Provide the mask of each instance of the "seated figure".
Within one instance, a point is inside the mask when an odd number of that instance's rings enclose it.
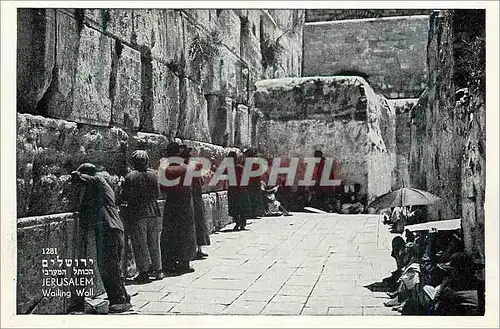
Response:
[[[290,216],[290,214],[276,198],[275,194],[278,190],[279,186],[272,187],[268,187],[265,183],[261,182],[261,188],[264,194],[265,212],[265,216],[282,216],[280,215]]]

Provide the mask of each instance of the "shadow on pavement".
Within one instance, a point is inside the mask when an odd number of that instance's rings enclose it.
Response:
[[[387,292],[391,291],[390,287],[386,284],[382,282],[374,282],[374,283],[367,285],[364,286],[364,287],[373,292]]]

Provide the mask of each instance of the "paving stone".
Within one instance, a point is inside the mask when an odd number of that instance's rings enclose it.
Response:
[[[271,301],[271,303],[296,303],[305,304],[306,300],[307,300],[307,296],[298,296],[286,295],[282,295],[278,293]]]
[[[152,301],[150,302],[149,302],[141,308],[140,307],[140,312],[142,313],[163,314],[167,314],[173,307],[177,305],[178,304],[168,302],[156,301]]]
[[[302,303],[276,303],[272,302],[266,305],[266,306],[261,313],[263,315],[299,315],[301,312],[304,304]]]
[[[137,296],[134,296],[134,299],[137,300],[155,301],[159,301],[164,297],[166,296],[166,293],[160,291],[160,292],[141,291],[139,292],[138,292]]]
[[[335,315],[354,316],[358,316],[363,315],[363,308],[361,307],[329,307],[328,310],[328,315]]]
[[[263,310],[267,303],[268,302],[256,301],[236,301],[223,311],[222,314],[241,315],[257,315]]]
[[[167,302],[177,303],[180,303],[186,296],[185,292],[181,291],[175,291],[173,292],[166,293],[168,294],[160,300],[162,301]]]
[[[308,307],[304,307],[301,313],[301,315],[313,315],[324,316],[328,315],[328,311],[329,307],[327,306],[323,306],[319,305],[321,306]]]
[[[195,315],[204,314],[208,315],[208,314],[212,315],[221,314],[225,310],[227,306],[222,304],[202,303],[184,302],[177,304],[169,311],[172,313],[176,313],[186,315],[191,315],[189,314]]]
[[[390,243],[393,235],[385,231],[377,237],[376,233],[380,224],[376,216],[357,215],[343,216],[328,215],[294,214],[293,220],[296,225],[284,227],[282,219],[274,218],[252,221],[248,231],[212,235],[212,245],[206,249],[211,259],[193,262],[194,273],[138,286],[127,286],[128,291],[136,290],[140,294],[133,299],[139,313],[156,314],[175,314],[290,315],[398,315],[382,305],[387,299],[382,293],[371,291],[363,286],[383,280],[396,266],[390,255]],[[385,250],[377,249],[377,245],[382,245]]]
[[[248,301],[259,301],[268,302],[274,297],[276,293],[273,291],[246,291],[238,298],[238,302],[239,300]]]
[[[296,296],[309,296],[313,288],[313,285],[306,286],[306,285],[299,286],[297,285],[291,285],[287,283],[278,291],[279,295]]]

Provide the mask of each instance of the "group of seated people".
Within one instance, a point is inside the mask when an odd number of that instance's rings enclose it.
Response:
[[[304,207],[312,207],[329,213],[346,214],[359,214],[368,212],[366,196],[361,193],[361,184],[355,184],[353,185],[344,185],[337,187],[313,187],[308,189],[302,186],[289,188],[291,187],[281,186],[276,193],[277,199],[281,201],[284,207],[293,211],[303,211]]]
[[[480,315],[483,311],[484,281],[478,279],[476,275],[482,268],[475,264],[472,257],[464,251],[464,247],[459,230],[451,231],[439,231],[434,228],[427,231],[412,232],[407,229],[405,233],[405,239],[401,236],[396,236],[392,241],[392,251],[391,256],[396,260],[397,268],[390,277],[384,279],[383,283],[389,287],[388,296],[392,299],[383,304],[405,315]]]

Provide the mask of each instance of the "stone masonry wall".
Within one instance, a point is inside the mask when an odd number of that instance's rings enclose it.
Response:
[[[402,16],[425,15],[429,15],[432,11],[428,9],[306,9],[306,22],[331,21],[337,20],[358,19],[374,18],[387,17]]]
[[[363,19],[340,21],[318,22],[306,23],[304,30],[304,76],[314,76],[319,75],[326,76],[348,74],[361,75],[366,78],[374,90],[389,98],[408,98],[419,97],[425,86],[427,69],[424,60],[426,51],[429,17],[424,15],[374,19]]]
[[[434,13],[431,17],[427,62],[429,75],[426,91],[411,112],[411,141],[409,165],[410,179],[413,186],[430,191],[446,200],[429,208],[429,218],[433,220],[442,219],[462,218],[462,224],[466,249],[473,254],[477,262],[484,262],[484,200],[486,174],[485,169],[485,122],[486,118],[484,85],[484,10],[444,10]],[[468,88],[469,94],[464,93],[462,88]]]
[[[400,188],[403,184],[408,185],[410,181],[409,173],[408,171],[410,151],[411,144],[410,113],[412,109],[417,103],[418,99],[415,98],[411,99],[402,99],[388,100],[389,105],[393,108],[396,114],[396,144],[397,172],[394,173],[393,189]]]
[[[18,245],[18,313],[65,313],[71,304],[42,299],[38,288],[41,281],[40,253],[43,247],[57,247],[62,257],[75,257],[75,229],[77,196],[69,181],[69,175],[81,162],[93,162],[116,191],[127,170],[131,153],[139,147],[148,150],[152,159],[150,166],[156,168],[167,144],[176,136],[193,148],[193,153],[211,158],[216,162],[231,150],[252,145],[259,115],[253,107],[253,83],[263,78],[301,75],[303,10],[161,9],[18,9],[17,97],[17,179]],[[210,189],[204,187],[204,207],[206,220],[211,231],[218,230],[231,221],[227,214],[227,198],[223,186]],[[262,38],[281,45],[272,66],[263,67]]]
[[[303,157],[312,156],[315,149],[321,149],[326,157],[333,157],[335,178],[342,179],[345,185],[360,183],[363,191],[371,197],[382,194],[391,189],[392,171],[395,167],[395,116],[384,97],[375,93],[363,78],[358,77],[336,76],[334,77],[319,77],[264,80],[258,82],[255,99],[257,109],[261,111],[265,118],[261,120],[258,128],[260,132],[258,143],[261,149],[270,156],[292,156]]]

